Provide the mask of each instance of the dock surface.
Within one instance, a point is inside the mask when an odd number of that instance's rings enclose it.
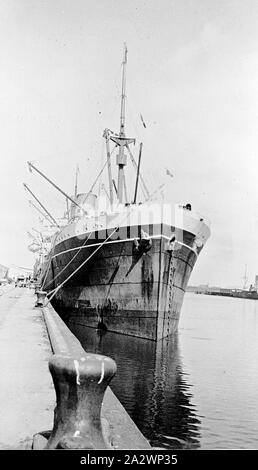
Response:
[[[0,299],[0,433],[0,449],[31,449],[33,435],[39,431],[51,429],[53,425],[53,412],[55,405],[55,393],[51,376],[48,370],[48,360],[52,353],[44,321],[42,317],[41,310],[34,307],[35,301],[34,291],[27,288],[16,288],[7,286],[6,290],[1,288]]]
[[[80,343],[70,331],[50,305],[44,309],[35,307],[36,297],[32,289],[9,286],[5,286],[0,292],[0,419],[0,450],[14,450],[31,449],[34,435],[53,428],[54,409],[56,405],[56,396],[51,375],[48,368],[48,362],[53,353],[60,354],[60,347],[68,348],[71,354],[82,356],[86,353]],[[101,410],[101,414],[108,424],[111,434],[114,449],[150,449],[149,443],[136,426],[110,388],[108,387],[105,394]]]

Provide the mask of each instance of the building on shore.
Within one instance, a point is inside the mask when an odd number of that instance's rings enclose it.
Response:
[[[258,276],[255,276],[255,280],[254,285],[251,284],[248,289],[234,288],[225,288],[213,286],[209,286],[208,284],[204,284],[197,286],[188,286],[186,290],[189,292],[192,292],[198,294],[214,295],[231,297],[246,298],[258,300]]]
[[[8,274],[9,268],[0,264],[0,279],[6,278]]]

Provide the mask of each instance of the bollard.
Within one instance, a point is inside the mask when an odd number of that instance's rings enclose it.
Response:
[[[38,290],[39,291],[36,291],[37,298],[36,302],[35,307],[43,307],[44,305],[45,300],[46,298],[47,292]]]
[[[37,293],[40,289],[41,285],[40,286],[40,282],[36,281],[34,284],[34,290],[35,288],[34,292],[36,295]]]
[[[87,354],[83,357],[72,358],[72,357],[61,355],[53,355],[49,361],[49,367],[54,383],[56,394],[56,407],[54,413],[54,424],[52,432],[44,432],[33,437],[34,441],[33,448],[36,449],[42,448],[47,449],[112,449],[111,439],[108,433],[108,428],[107,424],[101,417],[101,407],[103,400],[105,391],[109,383],[116,372],[116,364],[111,358],[95,354]]]

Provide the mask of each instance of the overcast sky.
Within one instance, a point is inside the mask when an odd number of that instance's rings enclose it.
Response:
[[[191,202],[194,208],[211,220],[211,237],[198,260],[191,278],[191,284],[206,283],[224,286],[242,285],[246,264],[249,282],[258,274],[258,193],[257,188],[258,132],[258,2],[254,0],[56,0],[0,0],[0,185],[1,207],[0,264],[32,266],[34,256],[26,249],[30,241],[26,232],[37,226],[38,218],[30,207],[21,183],[26,182],[56,216],[61,216],[65,206],[63,199],[38,176],[27,171],[26,161],[31,160],[67,192],[73,194],[75,166],[80,165],[80,191],[87,191],[104,160],[103,131],[106,127],[119,131],[119,101],[123,42],[128,46],[127,115],[127,134],[143,142],[143,173],[151,191],[164,181],[167,166],[175,177],[169,180],[168,194],[172,202]],[[147,127],[143,127],[139,117],[141,112]]]

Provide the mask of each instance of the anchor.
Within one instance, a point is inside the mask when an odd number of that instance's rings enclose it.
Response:
[[[149,234],[142,229],[141,228],[140,236],[139,240],[137,239],[134,240],[134,251],[137,253],[141,253],[145,254],[146,253],[151,249],[152,245],[152,240]]]

